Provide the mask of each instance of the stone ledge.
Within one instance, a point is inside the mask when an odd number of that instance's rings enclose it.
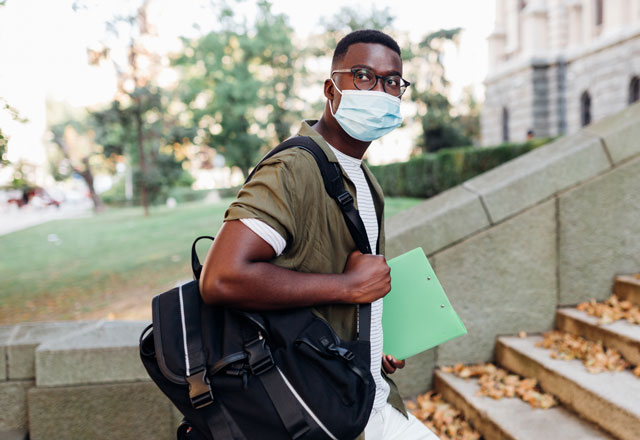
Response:
[[[139,381],[146,381],[150,380],[139,358],[139,336],[148,322],[106,321],[82,333],[44,342],[35,351],[36,378],[37,386],[60,386]]]
[[[497,223],[542,201],[561,191],[597,175],[609,169],[611,165],[599,137],[583,132],[560,139],[469,180],[462,185],[482,197],[492,222]]]
[[[5,379],[13,380],[32,379],[35,377],[35,350],[41,343],[59,338],[67,338],[71,335],[79,334],[96,325],[96,322],[86,321],[70,322],[28,323],[23,323],[15,325],[9,335],[2,343],[2,348],[6,353]]]
[[[617,164],[633,156],[640,154],[640,102],[631,106],[623,112],[610,116],[587,127],[584,131],[597,136],[601,138],[610,154],[613,163]]]
[[[387,248],[386,253],[388,257],[393,257],[421,245],[425,253],[429,255],[452,243],[460,240],[488,226],[489,222],[478,196],[459,186],[442,193],[406,211],[401,215],[392,217],[385,226],[389,233],[387,239]]]

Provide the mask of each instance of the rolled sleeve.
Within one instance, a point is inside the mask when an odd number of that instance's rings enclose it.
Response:
[[[284,160],[292,155],[285,152],[282,157],[276,156],[263,164],[256,172],[251,179],[240,191],[237,198],[226,211],[224,221],[252,218],[261,220],[277,232],[290,244],[295,240],[297,231],[296,224],[295,201],[292,195],[292,190],[294,186],[288,164]]]

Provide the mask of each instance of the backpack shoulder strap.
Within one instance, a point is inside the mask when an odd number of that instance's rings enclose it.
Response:
[[[345,189],[340,169],[338,164],[329,162],[323,150],[309,136],[299,136],[290,138],[277,146],[261,159],[254,169],[247,178],[245,184],[251,179],[259,167],[261,163],[278,153],[287,149],[296,147],[305,150],[313,156],[317,164],[323,178],[325,189],[330,196],[334,199],[339,206],[344,217],[349,230],[359,250],[363,253],[372,253],[365,227],[358,212],[355,208],[352,195]]]
[[[249,181],[257,170],[262,162],[284,150],[295,147],[303,149],[313,156],[321,173],[326,191],[336,202],[340,208],[348,228],[358,249],[363,253],[370,254],[372,253],[365,227],[359,214],[355,208],[351,194],[345,189],[339,165],[328,161],[325,153],[314,140],[307,136],[297,136],[288,139],[277,146],[263,157],[247,178],[245,183]],[[371,304],[362,304],[357,307],[357,334],[359,340],[370,340]]]

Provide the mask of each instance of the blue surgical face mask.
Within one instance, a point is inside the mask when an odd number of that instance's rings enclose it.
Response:
[[[335,89],[342,95],[338,110],[334,113],[331,101],[330,104],[331,113],[345,131],[350,136],[361,141],[369,142],[377,139],[397,128],[402,122],[402,117],[400,113],[400,98],[392,96],[385,92],[360,90],[348,90],[340,91],[334,82]]]

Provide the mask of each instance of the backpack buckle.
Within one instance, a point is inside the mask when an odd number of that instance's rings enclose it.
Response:
[[[270,349],[266,344],[266,340],[259,334],[258,338],[245,344],[244,348],[248,356],[248,361],[251,372],[255,375],[259,375],[265,372],[275,365]]]
[[[343,193],[339,194],[336,198],[341,207],[344,207],[349,205],[354,202],[353,201],[353,197],[352,196],[349,192],[345,191]]]
[[[203,369],[185,378],[189,385],[189,395],[192,405],[196,409],[200,409],[214,402],[214,398],[211,385],[206,375],[206,370]]]

